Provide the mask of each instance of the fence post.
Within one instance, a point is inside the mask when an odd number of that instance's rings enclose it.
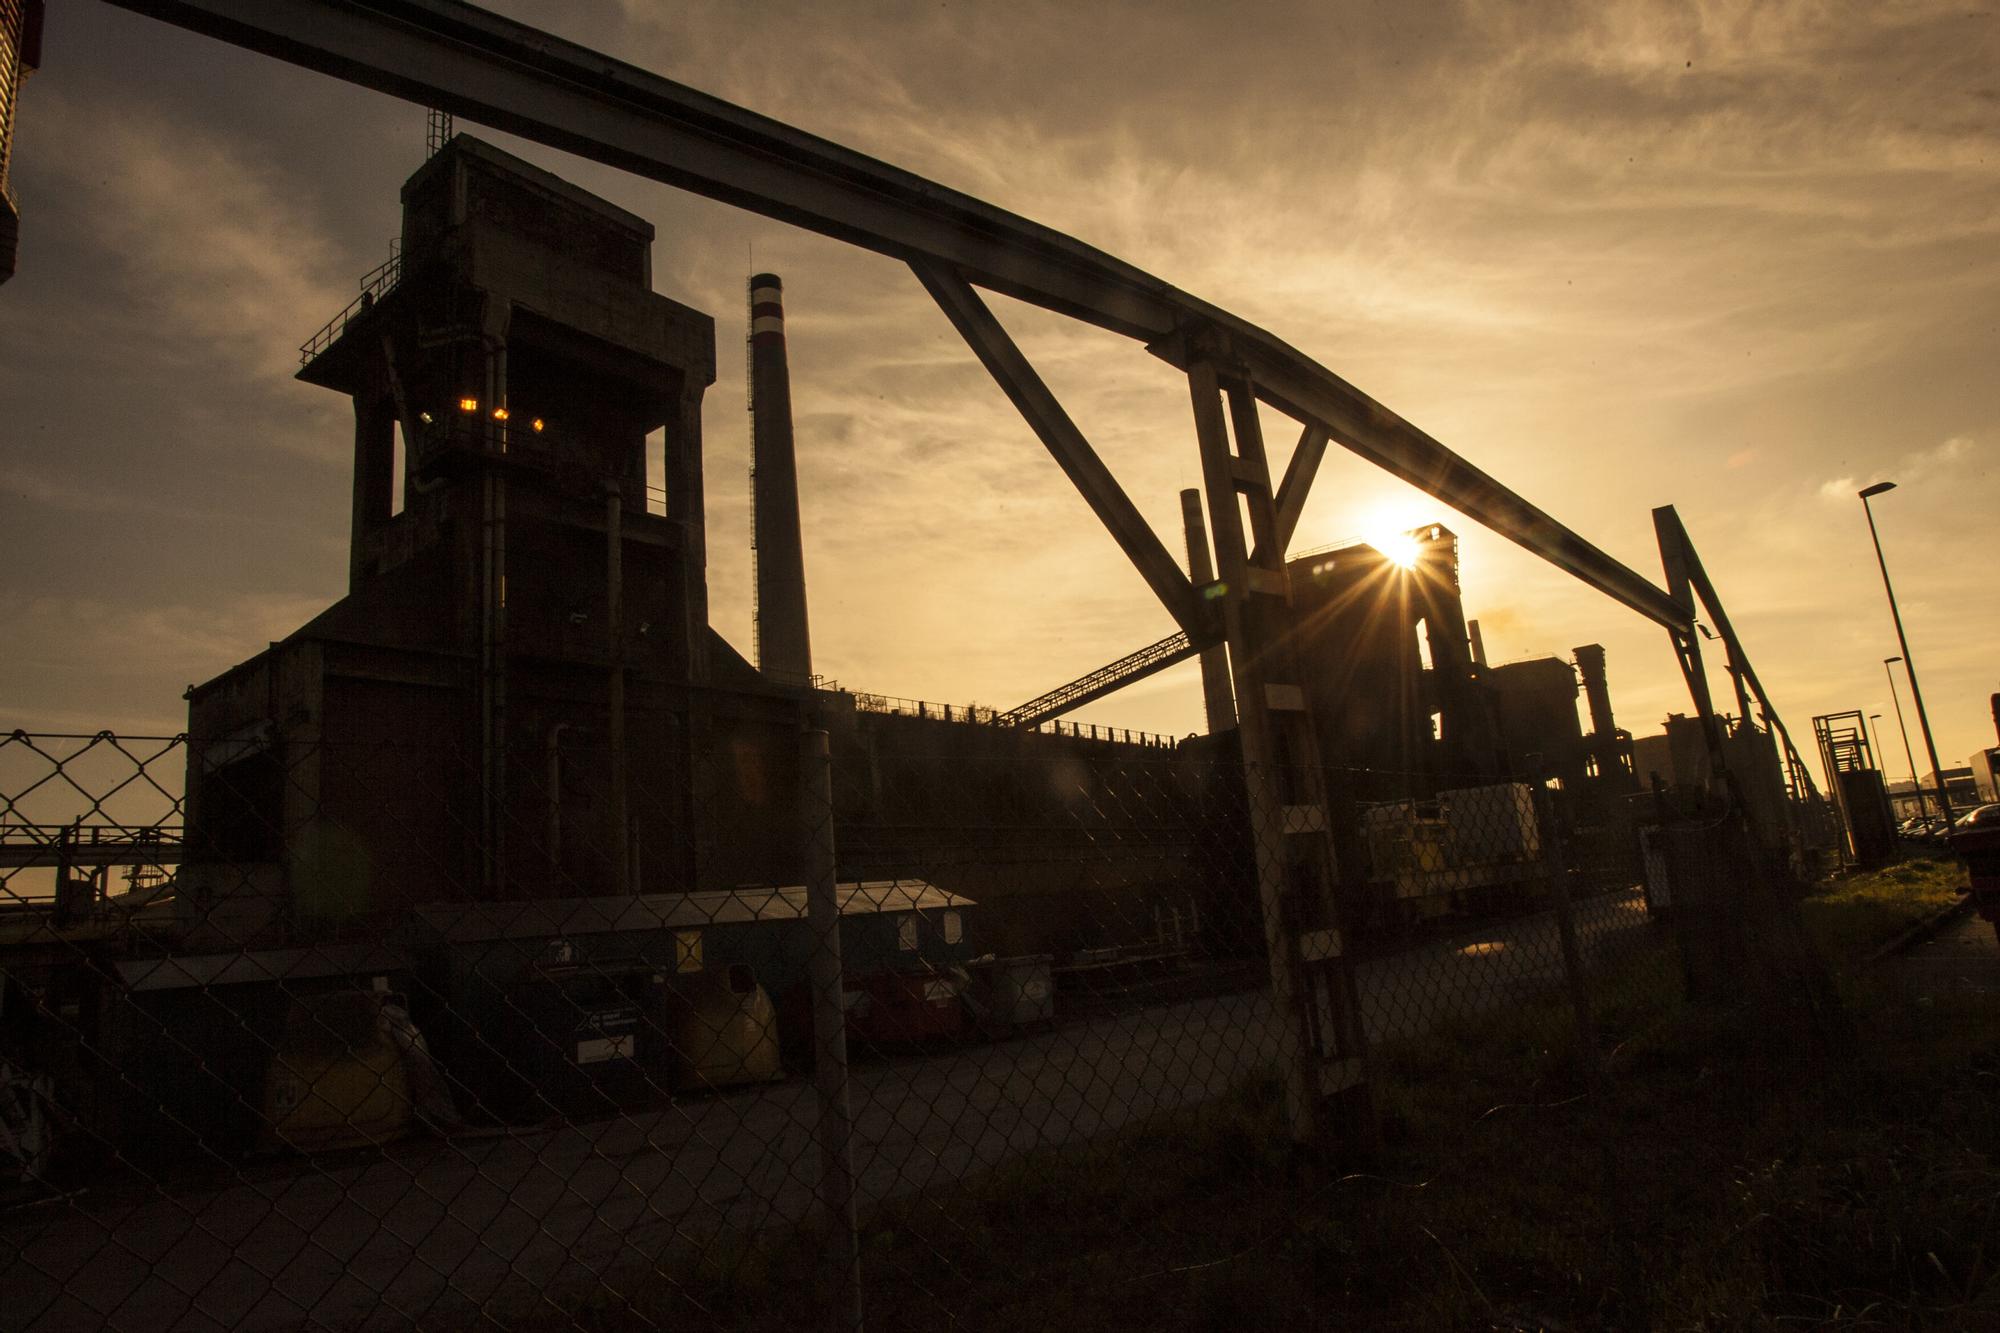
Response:
[[[1536,784],[1538,814],[1542,827],[1544,859],[1551,868],[1550,876],[1564,972],[1578,1035],[1578,1062],[1588,1082],[1595,1086],[1602,1073],[1590,1003],[1588,980],[1578,941],[1569,893],[1566,849],[1552,798],[1544,780]]]
[[[801,734],[801,822],[805,833],[807,910],[813,948],[810,963],[817,1104],[816,1134],[821,1154],[820,1196],[826,1265],[829,1277],[826,1326],[835,1333],[859,1333],[864,1323],[852,1155],[840,929],[829,739],[826,730],[809,727]]]

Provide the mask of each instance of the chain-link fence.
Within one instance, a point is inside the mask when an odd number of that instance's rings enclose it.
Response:
[[[1298,1043],[1340,1024],[1307,1011],[1348,1005],[1365,1050],[1360,1081],[1329,1103],[1328,1137],[1367,1142],[1410,1079],[1465,1076],[1442,1051],[1517,1050],[1522,1079],[1589,1079],[1632,1022],[1749,959],[1742,910],[1755,858],[1725,840],[1732,821],[1642,796],[1426,773],[1327,771],[1328,816],[1284,823],[1281,838],[1322,837],[1338,875],[1338,929],[1317,956],[1341,984],[1281,1001],[1267,933],[1248,776],[1218,738],[1182,743],[1015,731],[981,721],[848,712],[776,749],[636,715],[629,730],[548,725],[534,748],[466,754],[442,743],[329,743],[301,725],[211,738],[24,735],[0,741],[0,1287],[5,1328],[786,1327],[818,1321],[940,1327],[968,1314],[996,1209],[1062,1211],[1065,1189],[1147,1205],[1140,1136],[1165,1136],[1199,1156],[1276,1098]]]

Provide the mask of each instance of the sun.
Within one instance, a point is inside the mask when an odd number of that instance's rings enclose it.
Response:
[[[1421,545],[1413,535],[1404,531],[1393,531],[1373,537],[1369,543],[1391,563],[1403,570],[1413,569],[1417,563],[1421,553]]]

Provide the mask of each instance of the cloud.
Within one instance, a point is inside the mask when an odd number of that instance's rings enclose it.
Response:
[[[1283,0],[1243,17],[1212,5],[690,3],[566,6],[511,0],[510,12],[1077,235],[1273,329],[1646,574],[1659,568],[1646,511],[1676,501],[1788,713],[1806,717],[1866,690],[1878,615],[1850,586],[1873,560],[1844,505],[1867,479],[1894,475],[1912,573],[1905,606],[1963,600],[1961,624],[1994,623],[1992,594],[1958,581],[1926,544],[1980,523],[1996,418],[1979,357],[2000,304],[2000,169],[1992,16],[1926,0],[1838,13],[1819,3],[1419,3],[1370,9]],[[65,93],[76,67],[45,70],[21,161],[49,160],[37,216],[73,240],[61,261],[66,299],[22,306],[37,277],[16,278],[0,336],[0,392],[39,428],[4,484],[55,514],[99,569],[158,570],[170,544],[228,552],[188,557],[157,599],[193,617],[242,595],[337,594],[345,524],[344,405],[291,382],[293,347],[350,296],[413,151],[341,101],[253,117],[186,110],[201,95],[240,94],[243,58],[213,84],[87,104]],[[740,337],[746,251],[786,273],[815,641],[823,670],[886,692],[1012,702],[1160,636],[1164,615],[1034,439],[900,265],[533,147],[526,155],[657,220],[660,289],[715,313],[722,357],[707,416],[710,571],[717,626],[747,647],[748,567]],[[1005,301],[994,307],[1173,551],[1180,548],[1174,492],[1198,481],[1184,384],[1140,348]],[[1485,618],[1496,656],[1602,640],[1635,719],[1685,704],[1659,633],[1512,546],[1466,528],[1468,611]],[[1299,545],[1343,535],[1396,484],[1341,456],[1314,490]],[[129,521],[145,504],[220,518],[178,535]],[[1144,724],[1166,689],[1100,704],[1103,720]],[[121,16],[100,23],[140,66],[151,27]],[[310,102],[323,83],[287,71],[268,85]],[[298,540],[243,535],[276,512]],[[269,636],[232,611],[230,635]],[[37,698],[64,694],[53,664]],[[1289,441],[1272,422],[1274,465]]]
[[[95,707],[99,719],[143,720],[145,728],[170,734],[185,727],[185,710],[177,700],[183,685],[204,682],[290,632],[324,607],[326,599],[313,592],[261,593],[172,604],[136,606],[108,597],[39,596],[13,589],[0,593],[0,616],[9,626],[10,650],[0,672],[0,694],[9,700],[9,715],[0,718],[0,728],[58,729]],[[88,730],[112,724],[101,720]]]
[[[1911,451],[1891,460],[1881,471],[1881,478],[1893,480],[1900,486],[1906,483],[1932,481],[1975,465],[1983,458],[1977,442],[1971,436],[1952,436],[1932,447]],[[1862,487],[1853,475],[1844,475],[1824,481],[1817,490],[1821,498],[1830,501],[1843,501],[1853,497]]]
[[[1910,455],[1898,467],[1906,477],[1913,479],[1930,479],[1957,470],[1963,466],[1972,463],[1978,453],[1978,445],[1970,436],[1959,435],[1949,438],[1933,448]]]

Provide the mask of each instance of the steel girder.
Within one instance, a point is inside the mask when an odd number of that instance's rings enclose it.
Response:
[[[1688,632],[1689,615],[1675,599],[1420,430],[1276,336],[1073,238],[900,169],[533,28],[453,0],[108,0],[124,8],[904,260],[945,266],[972,283],[1134,338],[1185,370],[1187,340],[1222,341],[1259,398],[1672,631]]]

